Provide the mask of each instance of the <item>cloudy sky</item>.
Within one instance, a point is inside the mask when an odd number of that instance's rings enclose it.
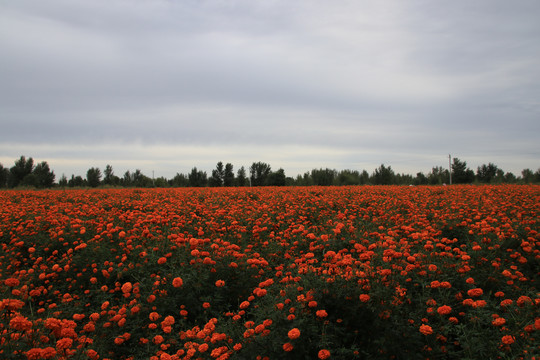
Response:
[[[472,169],[489,162],[517,175],[525,168],[540,168],[540,1],[498,0],[453,1],[401,0],[366,1],[278,0],[263,1],[243,0],[0,0],[0,163],[9,168],[21,154],[48,163],[59,176],[85,175],[88,168],[112,165],[117,175],[137,169],[148,175],[172,177],[178,172],[187,174],[194,165],[209,172],[219,160],[248,168],[252,162],[263,161],[293,177],[315,168],[373,170],[383,163],[402,173],[429,172],[433,166],[448,166],[448,153],[465,161]]]

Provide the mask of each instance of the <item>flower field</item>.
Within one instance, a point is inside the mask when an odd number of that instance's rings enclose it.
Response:
[[[0,191],[0,359],[471,359],[533,359],[539,357],[540,303],[540,187],[512,185],[486,186],[413,187],[383,186],[348,187],[127,189],[48,191]]]

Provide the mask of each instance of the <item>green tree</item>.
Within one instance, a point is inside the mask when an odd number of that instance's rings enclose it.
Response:
[[[262,162],[253,162],[250,168],[250,178],[252,186],[265,186],[269,175],[271,171],[271,167],[269,164]]]
[[[527,183],[531,183],[534,182],[534,174],[531,170],[527,168],[528,169],[523,169],[521,173],[523,182]]]
[[[123,186],[128,187],[133,186],[134,184],[134,177],[128,169],[124,174],[122,179],[121,182]]]
[[[1,163],[0,164],[0,188],[2,188],[7,187],[9,175],[9,171],[6,167],[5,169]]]
[[[392,171],[391,166],[386,167],[384,164],[380,164],[382,165],[373,172],[371,179],[372,183],[378,185],[389,185],[393,183],[395,175],[393,169]]]
[[[248,181],[246,174],[246,171],[243,165],[238,169],[237,174],[236,181],[236,185],[242,187],[247,185]]]
[[[235,182],[235,178],[233,169],[233,165],[231,163],[227,163],[225,166],[223,181],[223,185],[228,187],[233,186]]]
[[[427,177],[422,172],[418,172],[413,182],[414,185],[427,185],[429,182]]]
[[[71,179],[68,182],[68,186],[71,187],[80,187],[85,186],[86,180],[79,176],[72,175]]]
[[[223,164],[220,160],[216,165],[216,169],[212,170],[211,176],[208,182],[210,186],[215,187],[219,187],[223,186],[224,182],[224,177],[225,173],[224,169]]]
[[[87,182],[90,187],[96,187],[100,185],[102,175],[100,169],[96,167],[93,167],[87,170],[86,178]]]
[[[171,182],[171,185],[174,187],[185,187],[189,186],[189,181],[188,177],[184,174],[177,173],[174,177]]]
[[[515,183],[517,181],[517,177],[511,172],[506,172],[504,175],[504,182],[507,183]]]
[[[534,182],[538,183],[539,181],[540,183],[540,167],[534,174]]]
[[[22,183],[23,179],[27,176],[31,174],[34,168],[34,161],[31,157],[27,159],[23,155],[17,160],[15,161],[15,165],[10,168],[10,175],[8,179],[8,185],[11,187],[15,187]]]
[[[403,174],[399,173],[395,175],[393,183],[395,184],[402,185],[409,185],[413,184],[414,180],[414,178],[409,174]]]
[[[52,187],[54,183],[55,177],[54,172],[50,170],[48,163],[46,161],[42,161],[42,162],[36,165],[32,173],[36,176],[37,187],[41,188],[45,188]]]
[[[497,175],[498,167],[492,163],[488,163],[490,164],[484,164],[478,167],[477,170],[476,177],[479,182],[486,183],[491,183]]]
[[[154,182],[154,186],[157,187],[162,188],[169,187],[169,183],[165,177],[161,176],[161,177],[156,178]]]
[[[333,170],[328,168],[324,169],[320,168],[322,169],[313,169],[311,172],[311,176],[314,185],[324,186],[328,186],[333,185],[335,177],[336,177],[336,170]]]
[[[207,185],[207,173],[197,169],[195,166],[191,171],[191,172],[188,176],[189,182],[189,186],[194,187],[203,187]]]
[[[285,169],[280,168],[275,172],[271,172],[268,176],[267,180],[266,181],[266,185],[271,186],[285,186],[286,184],[286,176],[284,170]]]
[[[432,168],[431,172],[427,175],[428,180],[429,185],[440,185],[447,182],[449,179],[449,173],[448,169],[446,169],[440,166],[437,166]]]
[[[108,164],[108,166],[107,164],[103,173],[104,175],[103,180],[103,184],[110,185],[118,185],[120,182],[120,178],[114,174],[114,171],[112,166]]]
[[[473,183],[475,176],[474,171],[468,168],[466,162],[462,161],[457,158],[453,158],[453,162],[451,167],[452,169],[452,175],[453,183],[459,184],[468,183]]]
[[[23,179],[19,184],[19,185],[33,187],[39,187],[39,181],[37,177],[34,173],[33,173],[26,175]]]
[[[62,174],[62,175],[59,180],[58,185],[62,187],[64,187],[68,186],[68,180],[66,176],[64,175],[66,174]]]

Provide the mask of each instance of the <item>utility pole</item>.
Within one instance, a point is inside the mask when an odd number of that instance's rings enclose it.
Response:
[[[451,186],[452,182],[452,175],[451,160],[451,156],[450,154],[448,155],[449,159],[449,183]]]

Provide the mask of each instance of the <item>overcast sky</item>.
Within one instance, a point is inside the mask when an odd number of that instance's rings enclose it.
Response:
[[[288,0],[261,1],[245,0],[47,0],[0,0],[0,163],[9,168],[22,155],[47,162],[58,177],[85,174],[87,169],[111,164],[119,177],[127,170],[139,169],[146,175],[173,177],[177,172],[187,173],[195,166],[210,173],[218,161],[248,168],[252,162],[263,161],[293,177],[315,168],[351,169],[372,171],[382,163],[401,173],[429,172],[433,166],[448,166],[448,153],[465,161],[471,169],[490,162],[517,175],[525,168],[540,168],[540,1],[476,0],[443,1],[413,0],[350,1]]]

